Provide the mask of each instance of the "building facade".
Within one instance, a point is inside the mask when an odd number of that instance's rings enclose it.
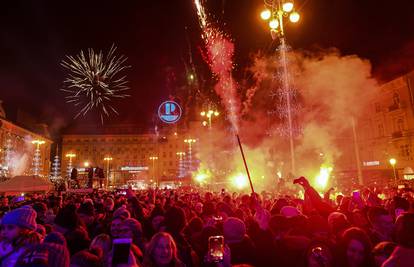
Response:
[[[50,151],[53,141],[46,137],[33,132],[15,124],[4,117],[5,113],[2,111],[0,119],[0,176],[7,177],[12,177],[18,175],[32,175],[36,172],[42,176],[48,176],[50,172]],[[36,141],[42,141],[41,144],[36,145],[31,142]],[[38,156],[38,163],[35,164],[34,156]],[[38,171],[34,170],[34,165],[38,165]],[[35,152],[38,146],[39,151]]]
[[[176,152],[182,151],[185,147],[183,140],[176,132],[168,135],[142,134],[105,134],[95,135],[87,134],[63,135],[62,146],[62,173],[66,171],[69,176],[68,167],[70,165],[78,169],[81,174],[85,167],[99,167],[103,169],[111,185],[121,185],[126,183],[131,180],[140,180],[149,183],[153,183],[176,179],[179,172],[180,162]]]
[[[361,159],[362,167],[366,174],[377,172],[377,178],[383,179],[383,182],[395,180],[400,181],[414,178],[413,170],[414,166],[413,153],[414,121],[414,92],[412,87],[414,84],[414,71],[409,73],[382,85],[379,92],[370,105],[364,119],[360,121],[357,128],[358,134],[358,142]],[[365,175],[364,180],[370,183],[370,175]],[[390,164],[390,159],[395,159],[395,164]]]

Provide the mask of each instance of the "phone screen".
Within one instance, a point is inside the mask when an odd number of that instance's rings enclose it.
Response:
[[[209,246],[209,256],[211,260],[215,262],[219,262],[223,260],[224,254],[224,237],[222,236],[213,236],[209,237],[208,248]]]
[[[120,239],[114,239],[113,242],[113,255],[112,262],[114,265],[117,264],[127,264],[128,262],[130,249],[132,241],[132,239],[126,238],[122,238]]]

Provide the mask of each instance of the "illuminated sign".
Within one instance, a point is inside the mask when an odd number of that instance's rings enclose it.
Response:
[[[120,168],[122,169],[120,170],[125,171],[142,171],[150,169],[148,167],[134,166],[125,166]]]
[[[173,123],[177,122],[180,118],[182,113],[182,109],[181,108],[176,102],[172,101],[165,101],[159,106],[158,111],[158,115],[161,120],[166,123]]]
[[[364,161],[363,164],[365,166],[376,166],[380,165],[380,162],[378,161]]]

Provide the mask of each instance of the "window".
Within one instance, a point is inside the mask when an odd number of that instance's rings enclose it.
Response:
[[[377,113],[381,112],[381,107],[379,103],[375,103],[375,112]]]
[[[393,104],[397,106],[399,106],[400,102],[400,97],[398,93],[394,93],[393,96]]]
[[[400,117],[397,121],[397,130],[399,131],[403,131],[404,129],[404,120],[401,118]]]
[[[400,148],[400,156],[406,158],[410,158],[411,154],[411,148],[409,144],[405,144],[407,145],[401,145]]]
[[[378,136],[383,137],[384,135],[384,128],[383,124],[378,124]]]

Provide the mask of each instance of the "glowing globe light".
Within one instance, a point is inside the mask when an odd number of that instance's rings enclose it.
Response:
[[[269,9],[265,9],[267,10],[262,11],[260,15],[263,20],[268,20],[271,16],[271,11]]]
[[[283,11],[286,12],[291,12],[293,9],[294,4],[291,2],[287,2],[283,4],[282,7]]]
[[[243,189],[247,187],[248,185],[248,179],[246,175],[242,174],[238,174],[232,178],[232,182],[235,187],[239,189]]]
[[[269,27],[272,29],[277,29],[279,25],[279,23],[277,19],[272,19],[269,23]]]
[[[289,16],[290,21],[293,23],[295,23],[299,21],[300,17],[299,13],[295,12],[292,12]]]
[[[395,158],[391,158],[389,161],[391,165],[395,165],[396,163],[396,159]]]

